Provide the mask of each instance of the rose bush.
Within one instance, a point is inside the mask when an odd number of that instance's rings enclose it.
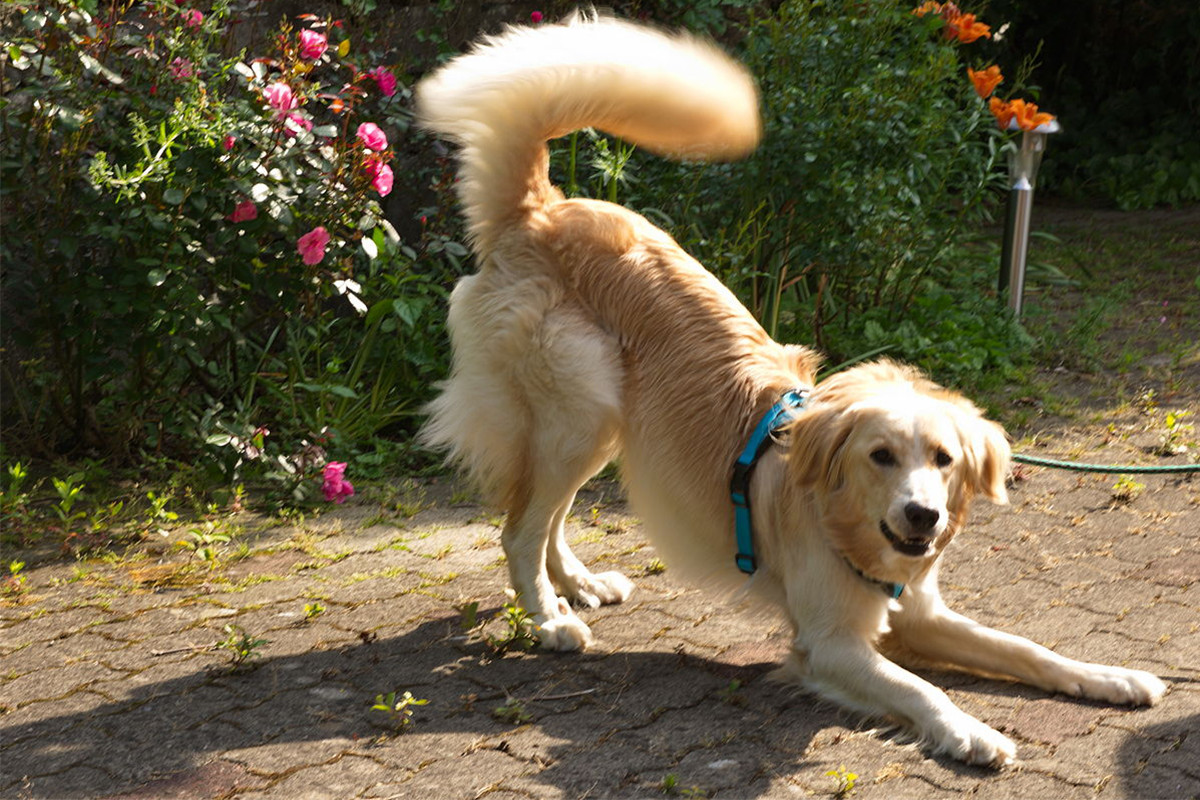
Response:
[[[302,443],[324,436],[329,447],[360,445],[422,398],[445,361],[435,300],[460,271],[465,248],[426,229],[407,244],[385,218],[378,200],[394,190],[391,142],[409,135],[411,93],[376,53],[359,52],[342,22],[305,15],[281,25],[268,52],[236,53],[230,35],[254,4],[221,1],[198,8],[157,0],[132,8],[112,3],[100,19],[68,1],[18,5],[20,28],[3,36],[2,142],[4,303],[3,398],[6,425],[21,425],[21,448],[41,457],[88,450],[133,461],[146,452],[187,456],[207,446],[225,478],[252,462],[294,476]],[[263,449],[242,446],[267,425],[274,432]]]

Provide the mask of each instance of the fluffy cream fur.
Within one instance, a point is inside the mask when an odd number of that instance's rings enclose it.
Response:
[[[728,492],[732,463],[761,415],[789,388],[813,385],[818,357],[808,349],[775,343],[725,287],[647,220],[616,204],[565,198],[548,180],[546,140],[592,125],[661,154],[728,159],[751,151],[761,136],[755,85],[745,70],[708,43],[609,19],[576,16],[563,24],[510,29],[450,63],[418,86],[423,123],[461,144],[460,193],[480,270],[457,285],[449,305],[454,364],[422,434],[427,445],[444,449],[508,514],[503,536],[513,588],[538,622],[543,647],[580,650],[592,641],[588,627],[570,607],[622,602],[634,588],[619,572],[593,573],[570,552],[562,527],[578,487],[619,452],[632,506],[668,563],[703,579],[705,587],[746,587],[734,564],[733,512]],[[863,711],[906,724],[935,750],[974,763],[1003,765],[1016,755],[1012,741],[956,708],[943,692],[878,653],[884,633],[923,657],[977,671],[1017,678],[1048,689],[1120,703],[1152,703],[1165,691],[1161,681],[1147,673],[1074,662],[1020,638],[985,628],[946,609],[936,588],[937,559],[964,522],[973,496],[1004,503],[1009,448],[1002,430],[965,399],[894,363],[881,362],[850,369],[815,386],[809,405],[761,460],[751,486],[760,569],[747,588],[763,602],[779,606],[794,626],[793,652],[780,674]],[[907,584],[898,603],[866,578]]]

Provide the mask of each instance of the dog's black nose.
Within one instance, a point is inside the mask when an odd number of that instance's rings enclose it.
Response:
[[[905,515],[914,533],[926,533],[932,530],[940,519],[940,512],[936,509],[926,507],[914,502],[910,502],[904,507]]]

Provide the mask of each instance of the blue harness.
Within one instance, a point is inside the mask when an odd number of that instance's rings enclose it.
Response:
[[[757,569],[757,560],[754,552],[751,511],[749,501],[749,486],[750,478],[758,460],[770,444],[772,433],[787,424],[794,417],[793,412],[803,410],[811,389],[801,388],[786,392],[780,400],[761,419],[735,463],[730,488],[731,498],[734,505],[737,550],[735,562],[739,570],[748,575],[754,574]],[[861,578],[878,586],[893,599],[899,598],[905,585],[882,581],[865,574],[843,556],[847,566]]]
[[[789,391],[775,404],[759,422],[742,452],[735,463],[730,487],[731,497],[735,507],[735,524],[737,547],[735,562],[740,571],[752,575],[757,569],[757,562],[754,552],[749,494],[749,480],[759,458],[770,444],[771,434],[791,420],[793,411],[804,408],[810,389],[804,388]]]

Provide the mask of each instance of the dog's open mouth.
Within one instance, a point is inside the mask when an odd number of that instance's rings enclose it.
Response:
[[[897,551],[905,555],[914,556],[925,556],[929,550],[933,540],[924,538],[912,539],[903,539],[893,532],[886,522],[881,520],[879,529]]]

